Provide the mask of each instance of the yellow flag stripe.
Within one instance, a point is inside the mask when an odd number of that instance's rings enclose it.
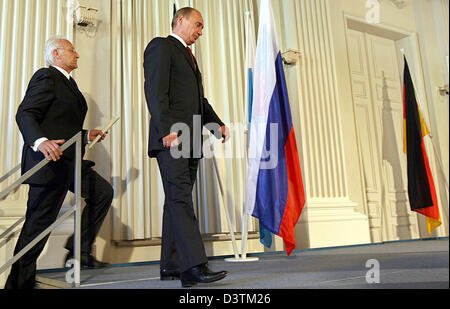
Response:
[[[426,217],[426,220],[428,232],[431,236],[432,231],[441,225],[442,224],[439,216],[439,220],[433,219],[435,218]]]
[[[419,107],[418,109],[419,113],[421,130],[422,134],[422,137],[424,137],[430,134],[430,132],[427,126],[421,111]],[[406,119],[404,119],[403,124],[403,133],[404,131],[403,138],[403,151],[406,155],[407,153],[407,143],[406,124]]]
[[[427,126],[421,111],[418,107],[420,120],[421,126],[422,136],[424,137],[430,134],[430,132]]]

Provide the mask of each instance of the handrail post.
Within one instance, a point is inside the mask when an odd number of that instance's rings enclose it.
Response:
[[[81,171],[82,163],[81,158],[82,136],[81,131],[77,137],[76,144],[76,150],[74,184],[75,203],[74,238],[74,256],[75,260],[74,265],[74,287],[80,287],[80,276],[81,254]]]
[[[81,131],[60,147],[63,152],[75,143],[75,156],[74,184],[75,204],[72,209],[61,215],[53,223],[15,255],[3,265],[0,266],[0,275],[30,250],[47,235],[51,233],[56,227],[74,213],[75,220],[74,221],[74,278],[73,283],[74,287],[80,287],[81,235],[81,187],[82,149],[83,145],[82,133]],[[44,159],[28,171],[12,184],[8,186],[5,190],[0,192],[0,200],[1,200],[32,176],[49,163],[48,159]],[[5,232],[0,235],[0,239],[5,238],[13,233],[14,229],[24,221],[24,216]],[[0,178],[1,183],[20,169],[20,164],[4,176]]]

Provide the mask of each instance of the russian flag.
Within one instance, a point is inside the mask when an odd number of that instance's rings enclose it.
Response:
[[[290,255],[295,246],[295,240],[294,229],[300,217],[305,201],[305,197],[295,135],[292,120],[280,49],[279,50],[276,34],[275,24],[270,0],[262,0],[261,3],[258,41],[256,51],[253,84],[253,104],[250,128],[249,161],[245,210],[247,214],[259,219],[261,225],[270,232],[283,238],[287,254]]]

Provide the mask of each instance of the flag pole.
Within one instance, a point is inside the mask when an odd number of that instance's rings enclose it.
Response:
[[[260,260],[256,257],[247,257],[247,250],[248,228],[248,215],[245,210],[245,203],[242,210],[241,221],[242,237],[241,241],[242,251],[240,258],[229,258],[224,261],[231,262],[252,262]],[[245,11],[246,18],[247,42],[246,61],[248,62],[249,55],[248,54],[249,34],[251,24],[250,23],[250,11]],[[246,142],[245,150],[246,148],[246,161],[248,158],[248,132],[249,128],[247,127],[244,134],[247,136],[245,138]],[[249,122],[249,117],[250,113],[248,105],[244,112],[246,124],[248,120]],[[246,90],[250,91],[249,83],[248,78],[247,79]],[[246,187],[246,179],[244,179],[244,187]],[[248,96],[245,100],[249,100]]]
[[[241,247],[242,245],[241,258],[245,260],[247,257],[247,249],[248,227],[248,216],[245,210],[245,200],[243,205],[241,222],[242,234]],[[249,36],[250,28],[250,11],[245,11],[246,19],[247,42],[246,53],[246,61],[250,60],[249,59],[248,50],[249,50],[248,46],[250,42]],[[249,128],[248,124],[245,133],[246,146],[246,150],[247,170],[248,168],[248,136]],[[246,117],[245,121],[249,121],[250,113],[249,106],[247,106],[244,113]],[[247,85],[246,86],[247,92],[250,91],[248,83],[249,83],[248,78],[246,80]],[[246,178],[244,181],[244,187],[246,187]],[[250,100],[247,96],[246,100]],[[247,177],[247,172],[245,176]]]
[[[224,208],[228,225],[229,226],[232,243],[235,259],[239,259],[239,256],[234,232],[235,228],[234,224],[232,224],[229,212],[228,205],[227,200],[228,202],[227,194],[224,189],[217,162],[215,155],[214,154],[212,158],[213,160],[213,165],[215,170],[223,200]],[[214,147],[212,142],[211,144],[211,148],[214,153]]]

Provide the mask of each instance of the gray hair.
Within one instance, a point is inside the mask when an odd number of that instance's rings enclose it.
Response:
[[[53,51],[59,48],[61,48],[60,42],[63,40],[67,40],[65,37],[61,36],[53,36],[48,39],[45,44],[44,51],[44,58],[45,64],[47,67],[54,64],[54,58]]]

